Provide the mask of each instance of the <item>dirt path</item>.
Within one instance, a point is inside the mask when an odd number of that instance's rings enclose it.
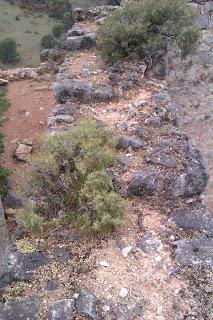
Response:
[[[35,140],[43,133],[46,127],[47,119],[54,102],[54,98],[51,90],[50,89],[50,82],[38,82],[27,80],[11,82],[8,87],[8,98],[10,103],[10,107],[4,115],[3,132],[5,136],[5,150],[2,162],[5,166],[11,170],[11,178],[12,186],[15,190],[18,184],[17,171],[24,164],[16,161],[13,157],[13,152],[18,142],[26,138],[32,139],[34,144],[34,154],[38,147]]]

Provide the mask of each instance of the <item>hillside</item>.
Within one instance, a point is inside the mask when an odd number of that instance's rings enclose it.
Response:
[[[60,39],[62,48],[46,49],[41,52],[41,64],[33,68],[21,68],[0,70],[0,85],[6,93],[10,106],[2,115],[1,130],[4,134],[5,148],[0,163],[10,170],[8,194],[4,197],[0,212],[0,320],[84,320],[212,320],[213,215],[212,178],[213,174],[212,151],[212,73],[213,25],[211,15],[211,3],[206,2],[195,22],[201,27],[201,36],[197,50],[184,59],[174,50],[169,51],[168,56],[151,61],[133,54],[109,65],[100,55],[100,37],[98,31],[106,16],[124,9],[105,6],[86,9],[75,9],[73,13],[75,23]],[[25,207],[29,198],[31,206]],[[122,204],[122,216],[118,213]],[[46,133],[47,139],[40,139]],[[96,233],[90,230],[103,230]]]

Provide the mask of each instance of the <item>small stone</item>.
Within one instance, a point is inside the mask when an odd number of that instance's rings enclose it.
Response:
[[[7,80],[0,78],[0,86],[4,86],[8,85],[9,82]]]
[[[128,246],[128,247],[123,248],[121,252],[123,257],[127,257],[132,249],[132,246]]]
[[[119,295],[120,297],[125,298],[128,294],[128,289],[123,287],[120,289]]]
[[[22,140],[22,143],[28,146],[33,146],[33,142],[32,139],[28,138],[24,138],[26,139]]]
[[[90,77],[90,73],[89,69],[83,69],[81,76],[82,78],[86,78]]]
[[[156,262],[161,262],[162,261],[162,257],[160,256],[156,256],[155,259]]]
[[[32,146],[28,146],[22,143],[20,143],[16,149],[14,155],[14,156],[17,160],[25,162],[29,159],[29,155],[32,151]]]
[[[107,312],[110,311],[110,306],[103,306],[102,310],[103,308],[103,311]]]
[[[100,266],[105,267],[109,267],[109,263],[106,261],[100,261]]]

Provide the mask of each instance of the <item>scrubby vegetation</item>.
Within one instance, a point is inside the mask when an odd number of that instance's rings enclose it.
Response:
[[[92,121],[81,121],[66,134],[57,134],[45,137],[42,142],[43,150],[38,158],[34,160],[30,168],[25,174],[24,195],[28,199],[26,209],[20,220],[25,229],[35,230],[44,227],[46,221],[52,221],[52,218],[59,218],[59,223],[71,224],[86,232],[95,233],[106,233],[114,230],[114,228],[122,224],[122,215],[127,204],[125,200],[115,191],[109,169],[116,162],[115,153],[115,148],[116,142],[111,133],[111,132]]]
[[[7,193],[8,191],[8,187],[6,181],[6,180],[9,174],[9,170],[0,164],[0,194],[3,198]],[[0,89],[0,116],[8,109],[9,105],[9,104],[5,96],[5,91],[4,89]],[[0,155],[3,153],[4,149],[4,136],[1,132],[0,134]]]
[[[175,45],[181,49],[183,55],[189,54],[196,48],[200,33],[199,28],[193,25],[195,14],[193,10],[188,6],[185,0],[145,0],[147,1],[136,3],[132,3],[119,10],[116,11],[106,18],[104,25],[100,28],[99,35],[101,46],[102,56],[111,63],[129,55],[135,54],[144,57],[152,58],[160,49],[166,53],[170,45]]]
[[[18,61],[19,59],[19,55],[17,51],[17,45],[14,39],[9,38],[5,38],[5,39],[0,40],[0,62],[5,63],[14,63]]]
[[[54,48],[56,45],[56,41],[52,35],[50,34],[48,35],[46,35],[42,37],[41,42],[41,47],[47,49]]]

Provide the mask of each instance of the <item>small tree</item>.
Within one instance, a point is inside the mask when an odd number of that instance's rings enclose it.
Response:
[[[17,45],[15,41],[13,39],[9,38],[6,38],[0,41],[0,61],[3,63],[13,63],[18,61],[19,59],[19,55],[17,51]]]
[[[102,56],[111,62],[115,61],[131,54],[137,54],[143,57],[151,57],[160,50],[167,53],[170,44],[177,45],[181,50],[183,55],[191,53],[196,47],[200,35],[199,28],[193,24],[195,13],[187,4],[185,0],[147,0],[143,2],[128,5],[121,9],[116,11],[111,15],[106,18],[104,25],[100,28],[99,35],[101,46]]]
[[[56,42],[53,36],[49,34],[50,35],[46,35],[42,37],[41,44],[42,48],[48,49],[53,48],[56,46]]]

